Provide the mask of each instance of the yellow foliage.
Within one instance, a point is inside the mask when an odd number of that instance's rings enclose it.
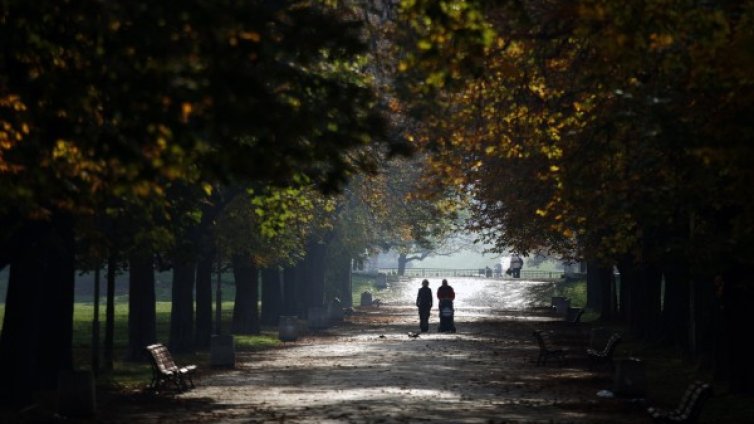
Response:
[[[674,41],[673,35],[667,34],[660,34],[654,33],[650,35],[650,50],[659,50],[664,49],[672,45]]]
[[[246,32],[241,32],[237,35],[240,39],[253,42],[258,43],[261,41],[261,36],[258,32],[252,31],[244,31]]]

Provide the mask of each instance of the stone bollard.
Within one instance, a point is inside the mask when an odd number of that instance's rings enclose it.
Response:
[[[296,341],[298,336],[298,316],[280,316],[279,321],[279,339],[282,341]]]
[[[91,371],[76,371],[68,370],[59,372],[58,377],[57,404],[57,413],[63,416],[74,418],[85,418],[94,416],[96,407],[95,396],[95,385],[93,375]]]
[[[361,295],[360,304],[362,306],[371,306],[373,303],[372,294],[369,292],[364,291]]]
[[[214,367],[235,368],[235,345],[233,335],[211,335],[210,356],[210,365]]]
[[[329,322],[327,308],[320,306],[310,307],[308,310],[308,324],[309,328],[314,329],[323,329],[329,326]]]
[[[616,369],[614,377],[613,392],[621,396],[636,397],[644,397],[646,393],[647,382],[646,369],[644,362],[637,358],[627,358],[616,361]]]

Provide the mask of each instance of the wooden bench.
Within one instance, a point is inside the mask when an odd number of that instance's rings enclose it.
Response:
[[[591,370],[596,365],[606,363],[613,367],[613,355],[616,348],[622,339],[621,335],[618,333],[613,333],[607,342],[605,348],[600,351],[590,348],[587,349],[587,355],[589,359]]]
[[[549,357],[551,358],[557,359],[562,366],[565,362],[565,351],[562,349],[556,349],[552,347],[552,342],[549,336],[549,333],[539,330],[535,330],[533,334],[539,346],[539,353],[536,362],[537,365],[545,365]]]
[[[182,367],[178,367],[175,363],[167,347],[160,343],[150,345],[145,348],[149,355],[152,368],[152,379],[149,387],[156,390],[168,383],[173,383],[178,390],[184,390],[195,387],[192,377],[197,368],[195,364]]]
[[[681,399],[677,408],[670,410],[652,407],[648,408],[647,412],[655,423],[696,423],[701,412],[702,407],[704,403],[713,393],[712,387],[708,384],[698,381],[690,384]]]

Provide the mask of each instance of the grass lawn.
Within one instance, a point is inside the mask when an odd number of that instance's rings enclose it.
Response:
[[[557,283],[556,288],[556,295],[565,297],[570,299],[570,307],[585,307],[587,302],[586,281],[584,280],[577,280],[577,281]]]
[[[101,375],[98,379],[98,384],[129,389],[143,387],[150,381],[151,371],[149,364],[123,361],[127,345],[128,315],[127,296],[119,294],[116,298],[115,314],[114,355],[115,360],[113,372]],[[93,305],[91,301],[81,301],[89,296],[80,296],[74,306],[73,333],[73,343],[74,365],[77,369],[91,369],[91,356]],[[165,283],[157,284],[156,323],[157,341],[167,344],[169,339],[169,327],[171,307],[169,290],[164,289]],[[263,328],[261,335],[235,335],[236,351],[253,351],[277,346],[281,343],[277,337],[277,328]],[[374,278],[354,274],[353,283],[353,301],[356,306],[360,301],[360,295],[363,291],[378,292],[373,286]],[[201,368],[209,365],[209,351],[198,351],[193,354],[179,354],[174,356],[178,364],[191,363],[197,364]],[[232,317],[233,301],[223,301],[223,329],[229,329]],[[224,298],[233,298],[232,275],[223,275],[224,284],[223,293]],[[105,298],[100,302],[100,344],[104,338],[105,326]],[[4,319],[5,304],[0,301],[0,324]],[[4,295],[6,282],[2,279],[0,285]],[[215,306],[213,301],[213,320]],[[166,276],[163,280],[170,281]]]
[[[146,362],[140,363],[122,361],[127,345],[127,303],[116,303],[114,343],[115,351],[114,369],[112,373],[101,375],[98,379],[98,384],[128,389],[144,387],[150,381],[151,375],[150,365]],[[91,369],[91,347],[93,308],[91,303],[75,302],[74,307],[74,334],[73,341],[74,367],[78,369]],[[277,335],[277,329],[263,329],[262,335],[243,335],[235,336],[236,351],[251,351],[273,347],[280,344]],[[156,303],[157,323],[156,321],[157,341],[168,344],[171,303],[161,301]],[[192,354],[175,355],[177,364],[193,363],[201,367],[208,367],[209,359],[209,351],[198,351]],[[223,302],[223,329],[229,329],[232,315],[233,302]],[[104,337],[105,311],[104,302],[100,307],[100,344]],[[5,304],[0,304],[0,323],[4,319]]]
[[[361,297],[361,293],[366,292],[364,291],[371,292],[374,296],[378,291],[374,285],[376,278],[372,276],[359,274],[353,274],[352,279],[352,299],[353,305],[360,305]]]

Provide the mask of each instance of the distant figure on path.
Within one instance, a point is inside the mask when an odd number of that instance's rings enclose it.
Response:
[[[517,254],[513,254],[511,258],[509,271],[513,278],[520,278],[520,272],[523,265],[523,259]]]
[[[440,323],[438,331],[443,332],[455,332],[453,301],[455,297],[455,293],[452,287],[448,285],[447,279],[442,279],[442,286],[437,289],[437,296],[439,300],[438,308],[439,306]]]
[[[502,277],[502,266],[499,262],[494,265],[494,275],[497,279],[498,278]]]
[[[422,286],[419,290],[417,296],[416,305],[419,309],[420,327],[421,332],[427,332],[429,329],[429,324],[428,322],[431,308],[433,304],[432,292],[429,286],[429,281],[425,278],[422,282]]]

